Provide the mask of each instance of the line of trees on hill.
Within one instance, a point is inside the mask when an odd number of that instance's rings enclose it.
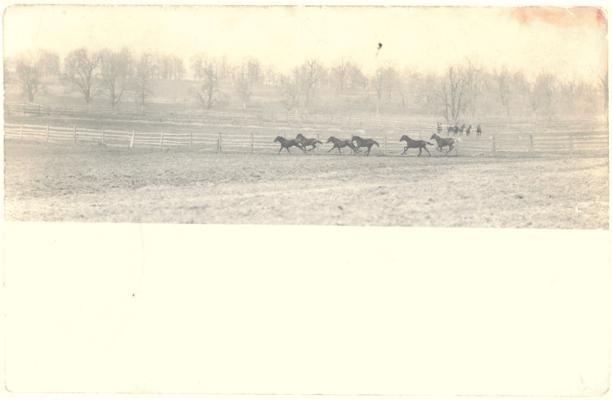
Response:
[[[524,73],[503,68],[495,71],[486,70],[469,62],[448,67],[444,74],[422,74],[385,64],[368,75],[353,61],[341,61],[329,67],[315,59],[308,59],[288,72],[279,72],[255,59],[232,64],[225,57],[215,58],[200,54],[191,58],[187,68],[182,58],[171,55],[147,53],[136,54],[128,49],[91,51],[81,47],[68,53],[63,60],[55,53],[43,50],[31,55],[5,59],[5,83],[18,85],[25,101],[33,102],[47,83],[54,80],[78,93],[86,104],[91,104],[94,98],[103,97],[114,108],[124,101],[128,92],[130,101],[139,103],[143,110],[155,94],[158,81],[186,81],[190,90],[189,97],[204,109],[235,107],[247,109],[267,99],[288,113],[357,110],[379,113],[399,113],[414,112],[441,116],[450,124],[480,113],[510,115],[519,114],[552,116],[556,114],[579,115],[600,113],[607,109],[607,75],[595,83],[575,81],[559,81],[553,74],[543,73],[529,81]],[[256,94],[258,102],[252,101]]]

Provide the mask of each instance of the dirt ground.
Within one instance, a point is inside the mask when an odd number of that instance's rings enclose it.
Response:
[[[56,145],[5,141],[5,219],[12,221],[46,221],[257,224],[379,225],[460,227],[604,228],[608,228],[608,158],[555,156],[527,158],[481,157],[375,157],[310,154],[212,154],[189,150],[132,150],[83,145]]]

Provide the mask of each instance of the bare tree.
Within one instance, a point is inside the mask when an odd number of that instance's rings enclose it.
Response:
[[[219,89],[219,74],[217,66],[212,60],[203,60],[201,66],[201,70],[198,71],[197,76],[201,79],[201,84],[196,94],[198,99],[203,106],[208,109],[212,108],[217,101]]]
[[[127,86],[131,75],[132,61],[132,56],[126,48],[119,51],[113,51],[106,49],[100,52],[100,78],[102,87],[106,90],[109,97],[110,103],[113,108],[120,102]]]
[[[37,66],[43,78],[55,77],[60,75],[60,63],[58,54],[53,52],[44,50],[40,50],[37,55]]]
[[[604,110],[607,114],[608,112],[608,103],[609,99],[608,84],[608,77],[607,70],[606,72],[599,82],[600,89],[603,93],[604,101]]]
[[[368,84],[368,79],[361,69],[356,64],[352,63],[347,63],[347,87],[350,89],[366,89]]]
[[[495,75],[500,102],[506,112],[506,115],[509,116],[510,114],[511,83],[511,75],[505,67],[500,72]]]
[[[28,102],[33,102],[36,94],[37,94],[41,87],[41,77],[42,73],[38,64],[38,63],[30,58],[24,56],[17,59],[16,63],[15,72],[16,77],[21,87],[22,91]]]
[[[296,69],[300,89],[303,96],[305,109],[309,108],[317,86],[321,79],[324,73],[324,68],[316,59],[308,59],[300,66]]]
[[[470,107],[475,112],[475,100],[479,92],[479,85],[480,71],[469,63],[464,67],[451,66],[441,81],[438,89],[438,93],[442,106],[443,112],[443,116],[448,123],[458,123],[460,119]]]
[[[475,67],[470,61],[463,67],[463,71],[466,82],[466,92],[467,96],[463,100],[467,110],[471,115],[473,119],[475,117],[478,101],[477,101],[483,90],[483,82],[484,84],[482,69]]]
[[[386,94],[390,100],[392,90],[396,77],[396,72],[393,67],[388,66],[386,67],[379,67],[375,72],[374,76],[372,80],[372,85],[375,91],[376,95],[376,112],[377,116],[380,112],[380,109],[383,97]]]
[[[376,94],[376,112],[377,116],[380,112],[381,101],[383,93],[384,85],[384,77],[385,73],[384,68],[379,68],[375,72],[373,82],[373,86],[375,90]]]
[[[262,76],[263,84],[266,86],[279,86],[281,82],[281,75],[270,66],[264,66]]]
[[[250,68],[251,64],[247,63],[240,66],[237,69],[234,76],[234,85],[237,93],[242,103],[243,109],[247,109],[247,104],[252,94],[252,80],[255,79],[251,73],[252,72]]]
[[[15,61],[12,57],[5,56],[3,65],[5,90],[6,92],[6,84],[9,82],[13,81],[13,67],[15,63]]]
[[[177,80],[181,80],[184,78],[186,70],[182,59],[178,57],[174,57],[172,58],[173,64],[172,62],[173,67],[172,69],[173,75],[173,79]]]
[[[64,61],[64,71],[63,78],[77,88],[83,96],[86,104],[90,105],[95,93],[95,75],[99,67],[101,58],[99,54],[90,54],[87,50],[82,48],[71,52],[67,55]]]
[[[401,84],[401,79],[398,72],[394,67],[391,66],[386,69],[385,74],[385,79],[383,80],[383,84],[387,101],[390,102],[392,101],[392,96],[395,91],[401,92],[401,88],[399,87]]]
[[[408,96],[410,89],[409,85],[414,79],[416,75],[410,73],[405,69],[402,74],[397,74],[395,81],[395,89],[398,93],[402,109],[406,109]]]
[[[262,69],[260,64],[256,59],[251,59],[247,62],[246,69],[247,69],[246,73],[249,83],[254,85],[259,84],[262,78]]]
[[[424,76],[415,74],[412,79],[413,91],[414,89],[417,104],[421,106],[422,112],[429,114],[436,115],[440,114],[440,106],[439,95],[436,90],[431,90],[439,85],[440,85],[439,78],[432,74],[426,75]]]
[[[135,75],[134,77],[137,94],[141,107],[141,111],[143,112],[147,97],[152,93],[151,87],[151,83],[156,73],[155,57],[149,53],[144,53],[139,58],[135,66]]]
[[[186,69],[182,58],[166,54],[151,54],[152,60],[156,67],[153,78],[163,80],[182,80],[186,74]]]
[[[294,70],[291,75],[283,75],[280,77],[281,101],[288,113],[293,110],[297,110],[299,106],[300,90],[297,70]]]
[[[554,93],[556,89],[557,84],[554,76],[548,73],[542,73],[537,76],[535,81],[530,90],[530,102],[532,111],[542,113],[551,117],[552,115],[552,106]]]
[[[194,80],[199,81],[204,80],[205,76],[205,71],[206,65],[213,61],[206,55],[201,53],[194,56],[191,60],[191,68],[192,76]]]
[[[349,64],[345,61],[341,61],[340,63],[335,66],[331,69],[331,78],[336,94],[342,95],[348,83]]]

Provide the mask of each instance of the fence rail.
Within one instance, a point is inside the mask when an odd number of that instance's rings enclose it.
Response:
[[[95,129],[89,128],[5,123],[4,127],[5,139],[36,141],[54,143],[96,143],[110,146],[132,148],[181,148],[196,147],[201,151],[236,153],[272,153],[278,151],[279,147],[273,140],[276,135],[271,135],[268,128],[266,134],[261,133],[253,134],[254,130],[222,132],[203,132],[199,131],[183,132],[160,131],[156,132],[127,131],[111,129]],[[564,154],[572,152],[577,153],[608,154],[608,144],[609,136],[606,130],[587,132],[577,131],[538,135],[532,134],[459,137],[456,146],[458,155],[473,156],[485,154],[490,155],[509,153],[541,153]],[[379,147],[372,150],[372,155],[397,155],[403,151],[404,144],[398,140],[403,131],[388,131],[367,136],[379,142]],[[351,131],[314,129],[307,132],[324,142],[331,134],[349,138]],[[415,138],[430,139],[425,135],[415,133]]]

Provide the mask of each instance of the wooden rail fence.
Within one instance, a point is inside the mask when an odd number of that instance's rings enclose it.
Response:
[[[193,147],[205,151],[221,153],[273,153],[278,151],[279,145],[273,142],[275,134],[255,134],[247,129],[242,132],[234,131],[230,133],[193,131],[185,132],[172,132],[161,130],[157,132],[149,132],[127,131],[103,128],[99,129],[85,128],[75,126],[67,127],[5,123],[4,128],[5,139],[12,140],[35,141],[51,143],[89,143],[128,148],[168,148]],[[609,136],[607,131],[600,130],[588,132],[575,131],[541,135],[530,134],[516,135],[512,134],[459,137],[457,144],[457,154],[466,156],[493,155],[508,153],[540,153],[563,154],[575,153],[586,154],[608,154],[608,144]],[[403,150],[404,143],[398,141],[403,131],[386,130],[383,134],[366,134],[380,143],[380,148],[372,148],[372,155],[399,155]],[[325,139],[332,135],[349,138],[352,131],[330,130],[323,130],[316,132],[310,129],[309,135]],[[415,134],[415,138],[420,138],[431,141],[427,135]],[[357,133],[366,135],[365,130]],[[323,149],[329,148],[324,144]]]

